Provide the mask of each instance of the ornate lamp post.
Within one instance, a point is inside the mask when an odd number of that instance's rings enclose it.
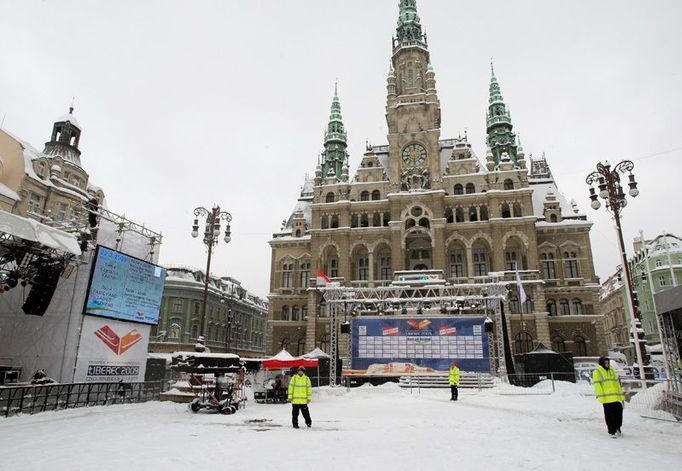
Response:
[[[649,363],[645,348],[644,332],[641,326],[641,317],[633,287],[631,272],[627,259],[620,220],[621,211],[627,204],[626,196],[621,179],[621,175],[628,174],[629,196],[636,197],[639,192],[633,171],[634,165],[632,161],[624,160],[612,167],[607,161],[603,164],[598,162],[596,170],[587,176],[586,182],[590,187],[591,206],[595,211],[601,207],[600,198],[605,201],[607,210],[612,214],[616,224],[620,250],[621,262],[625,275],[626,299],[631,315],[631,332],[638,363],[642,383],[646,388],[644,366]],[[598,195],[594,187],[595,183],[599,190]]]
[[[217,245],[221,230],[221,220],[226,221],[226,226],[224,236],[224,240],[226,244],[230,242],[231,238],[231,231],[230,224],[232,217],[229,212],[221,211],[219,206],[214,206],[211,211],[201,206],[194,209],[194,213],[195,217],[191,235],[195,238],[199,235],[199,216],[206,219],[203,241],[208,250],[206,272],[204,287],[203,302],[200,327],[200,336],[205,336],[206,330],[206,321],[207,299],[208,288],[210,273],[211,258],[214,246]]]

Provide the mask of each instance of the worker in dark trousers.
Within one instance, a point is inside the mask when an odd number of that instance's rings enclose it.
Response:
[[[298,369],[297,374],[292,377],[289,383],[288,390],[288,398],[292,405],[292,423],[294,428],[299,428],[298,423],[299,410],[302,412],[307,427],[311,427],[312,423],[308,406],[308,404],[312,399],[312,387],[310,379],[305,374],[305,368],[301,365]]]
[[[605,419],[609,435],[613,438],[621,437],[621,430],[623,415],[623,407],[625,399],[618,375],[610,365],[610,361],[608,357],[599,357],[598,364],[592,375],[592,380],[596,397],[603,406]]]
[[[451,400],[456,401],[458,400],[458,389],[460,377],[460,370],[456,361],[453,361],[450,367],[449,372],[449,381],[451,392]]]

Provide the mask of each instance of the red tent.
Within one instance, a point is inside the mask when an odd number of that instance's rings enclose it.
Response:
[[[292,357],[286,350],[282,350],[272,358],[264,359],[262,364],[264,369],[285,369],[296,368],[300,366],[313,368],[317,368],[319,364],[318,359],[308,359],[301,357]]]

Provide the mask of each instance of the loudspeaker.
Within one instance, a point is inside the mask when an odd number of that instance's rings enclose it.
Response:
[[[349,323],[342,323],[340,327],[340,332],[344,334],[349,334],[351,329],[351,324]]]
[[[32,287],[22,307],[24,313],[30,315],[43,316],[49,305],[56,289],[60,276],[63,270],[61,266],[57,267],[53,266],[42,266],[39,270],[38,274],[34,277],[31,283]]]

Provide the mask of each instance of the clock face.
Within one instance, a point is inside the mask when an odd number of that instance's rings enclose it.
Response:
[[[426,149],[420,144],[411,144],[405,147],[402,153],[402,159],[406,164],[415,166],[421,164],[425,161],[427,156]]]

